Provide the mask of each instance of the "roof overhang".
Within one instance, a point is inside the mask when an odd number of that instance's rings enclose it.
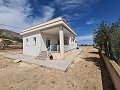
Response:
[[[74,31],[67,23],[63,18],[59,17],[48,21],[36,26],[34,26],[30,28],[23,30],[20,34],[20,35],[24,35],[35,31],[42,30],[53,27],[61,25],[67,29],[68,30],[75,35],[77,34],[74,32]]]

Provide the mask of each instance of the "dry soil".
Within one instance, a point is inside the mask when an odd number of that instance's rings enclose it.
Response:
[[[105,65],[103,60],[101,59],[100,58],[98,51],[98,50],[92,47],[80,47],[84,49],[83,50],[78,56],[75,60],[73,64],[69,66],[67,72],[64,72],[56,70],[50,69],[32,64],[25,64],[23,65],[27,65],[26,67],[22,67],[20,63],[17,64],[13,63],[11,59],[6,58],[1,55],[0,56],[0,90],[104,90],[114,90],[114,87],[110,77],[107,69]],[[0,53],[9,54],[15,54],[22,53],[22,51],[20,50],[2,50]],[[23,62],[21,63],[23,64]]]

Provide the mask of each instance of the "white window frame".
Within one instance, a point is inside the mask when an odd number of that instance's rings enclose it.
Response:
[[[37,41],[36,37],[33,37],[33,46],[37,45],[36,44],[36,40]]]
[[[26,46],[28,46],[29,40],[30,39],[26,38]]]

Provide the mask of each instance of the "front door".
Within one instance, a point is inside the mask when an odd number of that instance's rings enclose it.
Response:
[[[50,39],[46,39],[46,47],[48,48],[50,45]]]

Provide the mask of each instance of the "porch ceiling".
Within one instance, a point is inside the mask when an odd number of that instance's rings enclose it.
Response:
[[[59,35],[59,27],[53,27],[55,28],[51,28],[41,31],[41,32],[52,35]],[[71,34],[70,33],[68,30],[64,29],[63,28],[64,34],[65,35]]]

